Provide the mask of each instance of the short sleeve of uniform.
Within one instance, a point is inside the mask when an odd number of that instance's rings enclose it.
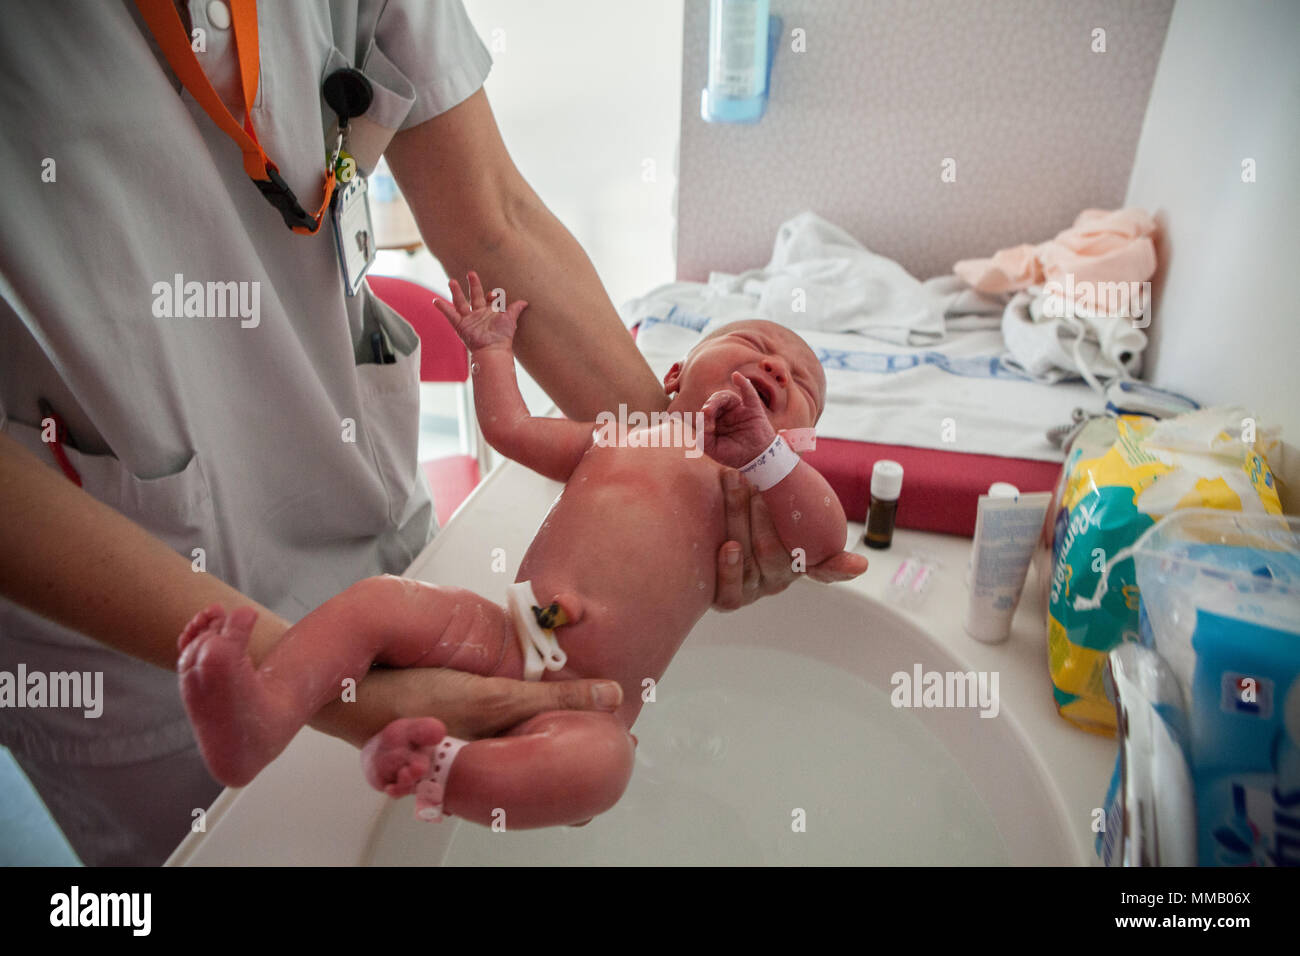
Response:
[[[460,0],[388,0],[376,24],[374,44],[414,89],[415,101],[398,128],[405,129],[415,126],[456,106],[481,88],[491,68],[491,57],[474,28]]]

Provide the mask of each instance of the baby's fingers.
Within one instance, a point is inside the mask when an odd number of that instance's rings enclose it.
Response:
[[[716,392],[707,399],[701,409],[706,421],[712,421],[732,407],[741,404],[741,397],[734,392],[724,389]]]
[[[453,304],[441,298],[435,298],[434,303],[439,310],[448,320],[452,324],[453,328],[459,328],[460,322],[462,317]]]
[[[732,380],[734,385],[740,389],[740,394],[744,407],[764,409],[762,401],[751,381],[738,371],[733,373]]]
[[[461,287],[454,278],[449,281],[449,286],[452,296],[452,301],[457,311],[461,315],[468,315],[472,310],[468,300],[467,300]]]
[[[470,300],[472,307],[476,310],[486,308],[486,302],[482,285],[477,273],[471,271],[468,276],[470,295]]]

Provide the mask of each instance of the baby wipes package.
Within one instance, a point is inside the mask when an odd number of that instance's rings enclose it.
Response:
[[[1204,507],[1249,514],[1281,514],[1281,505],[1265,455],[1277,437],[1259,428],[1245,409],[1212,407],[1162,421],[1136,416],[1090,422],[1075,440],[1064,467],[1044,536],[1051,557],[1049,574],[1040,576],[1047,589],[1049,666],[1058,710],[1065,718],[1090,731],[1111,735],[1115,728],[1114,709],[1106,696],[1103,683],[1108,652],[1122,641],[1139,638],[1139,589],[1132,555],[1135,541],[1163,516],[1178,509]]]
[[[1096,850],[1107,866],[1193,866],[1196,861],[1196,823],[1192,780],[1188,760],[1188,733],[1183,692],[1169,665],[1150,647],[1124,641],[1108,655],[1108,692],[1116,699],[1119,745],[1115,769],[1105,802],[1105,825],[1097,834]]]
[[[1147,532],[1134,548],[1137,581],[1141,594],[1141,640],[1173,674],[1181,691],[1165,694],[1166,701],[1185,702],[1186,714],[1163,715],[1170,725],[1188,728],[1185,735],[1176,735],[1186,750],[1195,805],[1194,859],[1201,865],[1300,865],[1300,519],[1195,509],[1175,512]],[[1152,814],[1177,820],[1184,801],[1174,776],[1155,792]],[[1120,700],[1126,714],[1137,713],[1142,701],[1126,700],[1121,689]]]

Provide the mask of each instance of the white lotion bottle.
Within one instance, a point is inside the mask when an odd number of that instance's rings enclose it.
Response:
[[[1008,482],[994,482],[988,489],[987,496],[994,498],[1016,498],[1020,493],[1018,487]],[[968,589],[971,584],[974,561],[974,548],[968,558],[965,576],[965,583]],[[978,532],[978,511],[977,513],[977,534]]]
[[[999,643],[1009,638],[1011,623],[1023,588],[1034,549],[1052,496],[1050,491],[996,498],[992,494],[980,496],[973,544],[969,602],[964,625],[969,636],[984,643]]]

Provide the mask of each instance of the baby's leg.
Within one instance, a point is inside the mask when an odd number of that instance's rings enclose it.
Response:
[[[502,824],[509,830],[582,823],[612,807],[622,795],[632,774],[635,746],[632,738],[615,715],[572,711],[550,711],[524,721],[502,737],[472,741],[460,750],[444,783],[443,805],[448,813],[485,825]],[[396,797],[412,792],[429,769],[429,746],[418,742],[419,733],[427,732],[422,719],[396,720],[367,744],[362,753],[366,776],[372,785]]]
[[[294,735],[320,708],[341,694],[345,678],[360,682],[373,662],[398,667],[449,667],[480,674],[492,674],[516,637],[506,613],[498,606],[464,589],[435,587],[391,576],[364,580],[321,606],[290,628],[255,669],[247,651],[256,612],[244,607],[227,615],[216,605],[196,615],[181,635],[179,669],[182,695],[207,765],[218,780],[233,787],[246,784],[287,745]]]

